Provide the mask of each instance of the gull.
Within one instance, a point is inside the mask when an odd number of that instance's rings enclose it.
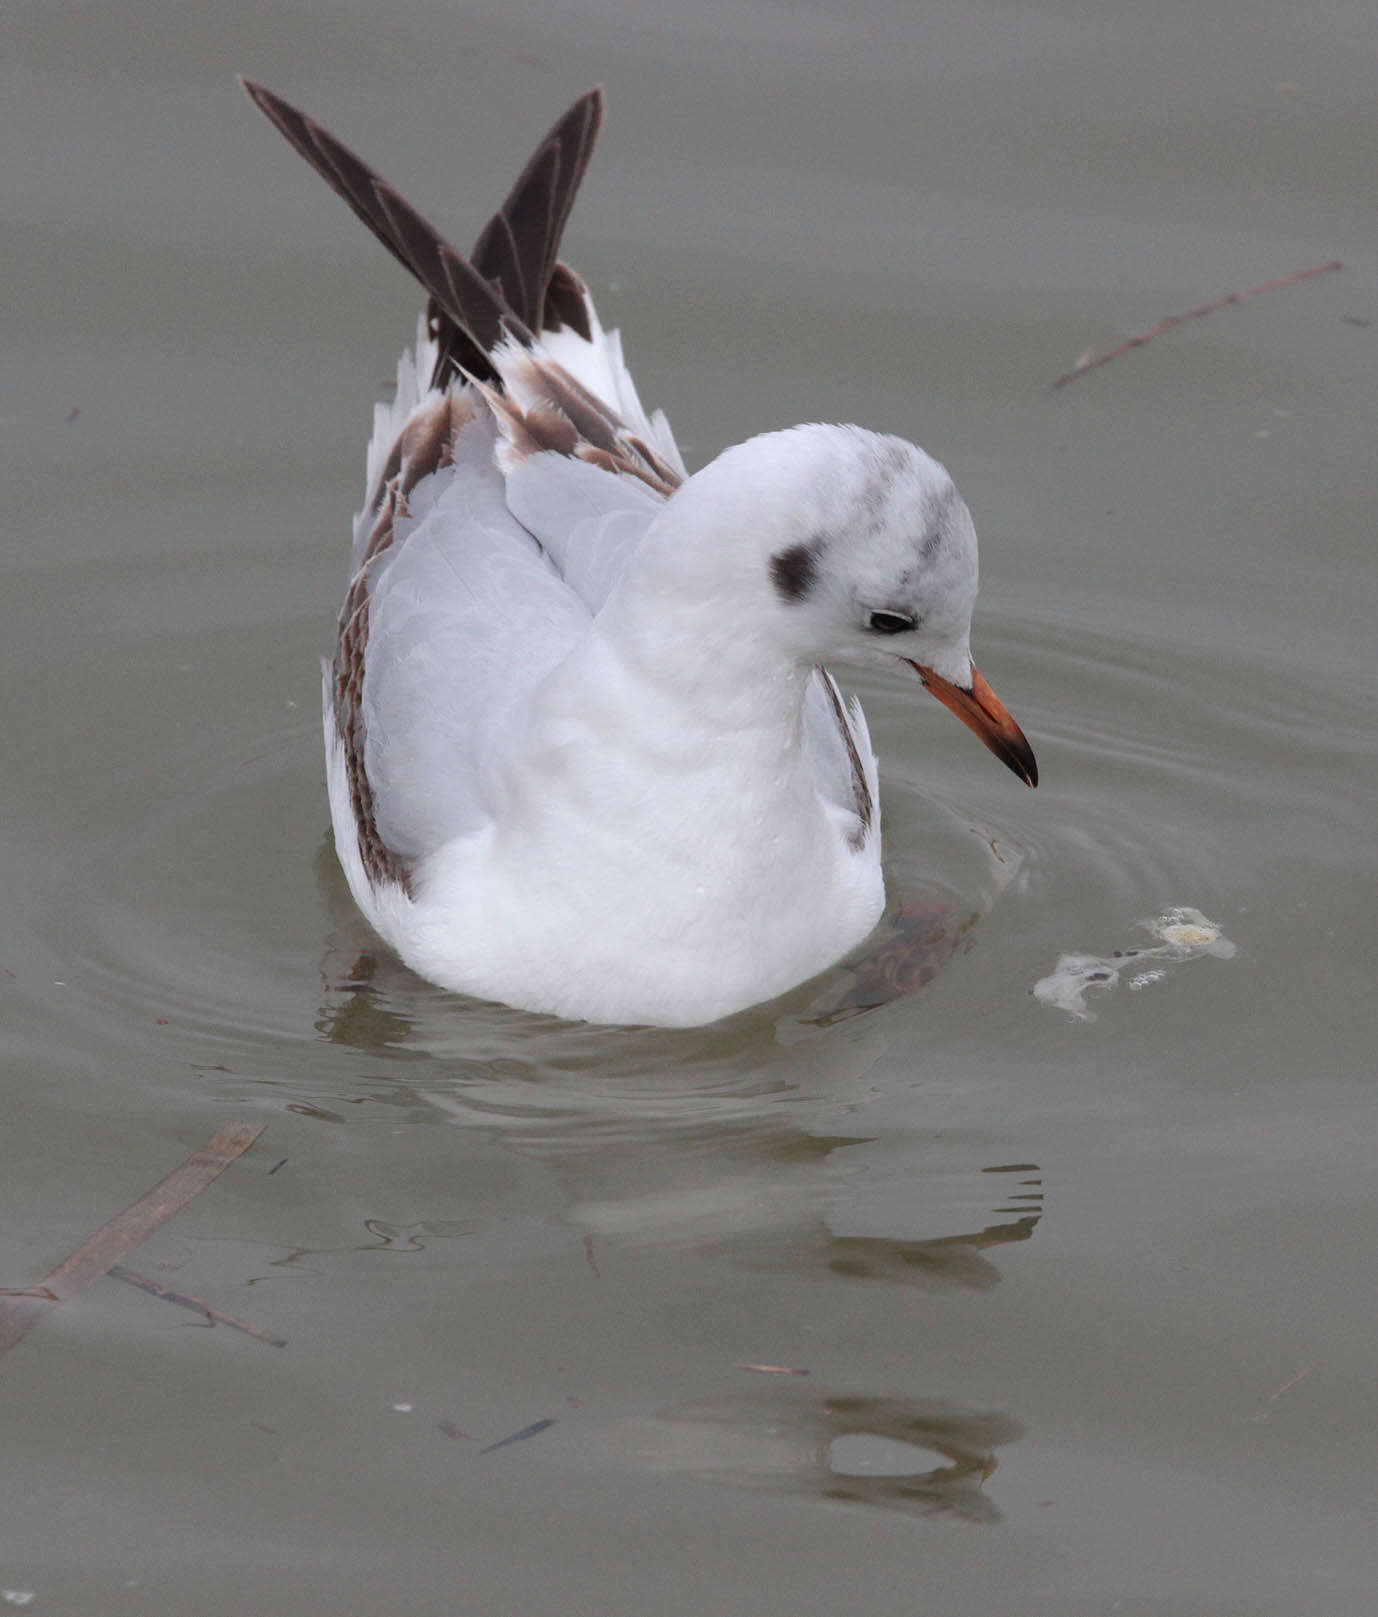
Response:
[[[602,92],[583,94],[548,131],[467,258],[328,130],[266,89],[244,80],[254,103],[423,287],[427,301],[391,400],[375,407],[365,492],[333,657],[323,664],[323,726],[334,843],[353,898],[372,927],[415,973],[451,991],[569,1019],[618,1024],[699,1026],[776,997],[830,967],[869,936],[884,910],[877,766],[860,703],[844,701],[827,665],[848,664],[916,679],[1030,787],[1038,778],[1030,744],[970,659],[969,632],[979,573],[972,517],[945,468],[911,442],[851,425],[812,423],[751,437],[689,476],[664,414],[643,410],[616,332],[602,328],[586,285],[558,256],[562,233],[603,119]]]

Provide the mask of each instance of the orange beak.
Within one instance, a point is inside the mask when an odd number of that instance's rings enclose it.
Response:
[[[987,748],[1030,787],[1037,786],[1038,774],[1035,757],[1023,733],[989,685],[973,665],[971,672],[971,688],[964,689],[947,681],[926,666],[910,662],[927,690],[983,741]]]

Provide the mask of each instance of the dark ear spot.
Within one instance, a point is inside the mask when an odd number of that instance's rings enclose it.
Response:
[[[772,556],[770,563],[771,578],[777,591],[785,602],[793,604],[802,601],[812,588],[817,576],[816,550],[814,546],[802,543],[790,547]]]

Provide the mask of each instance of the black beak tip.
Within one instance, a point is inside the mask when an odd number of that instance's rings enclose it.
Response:
[[[1030,789],[1038,787],[1039,777],[1037,762],[1032,749],[1021,733],[1017,740],[1000,738],[1000,744],[992,749],[1011,771],[1021,778]]]

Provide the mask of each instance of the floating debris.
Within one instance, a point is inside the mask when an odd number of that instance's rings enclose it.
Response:
[[[1342,261],[1334,260],[1276,278],[1246,289],[1233,291],[1196,308],[1167,317],[1151,329],[1133,335],[1116,347],[1106,352],[1098,352],[1093,348],[1085,348],[1080,352],[1070,368],[1051,383],[1053,389],[1062,387],[1085,373],[1121,356],[1186,322],[1196,320],[1231,305],[1241,305],[1258,296],[1324,274],[1343,269]]]
[[[479,1450],[480,1455],[485,1455],[515,1443],[529,1439],[557,1424],[555,1418],[544,1418],[536,1421],[516,1432]]]
[[[1142,990],[1167,977],[1166,966],[1204,955],[1225,959],[1235,956],[1237,947],[1224,936],[1222,929],[1197,909],[1180,906],[1141,924],[1159,941],[1156,946],[1115,950],[1110,956],[1062,955],[1053,973],[1037,982],[1031,991],[1040,1002],[1062,1009],[1079,1022],[1097,1019],[1084,998],[1089,989],[1112,989],[1128,972],[1127,985],[1132,990]]]
[[[163,1300],[201,1315],[211,1324],[221,1324],[278,1348],[286,1347],[287,1341],[215,1308],[199,1297],[170,1288],[117,1262],[108,1271],[109,1275]]]
[[[9,1350],[51,1309],[76,1296],[106,1274],[205,1189],[258,1139],[266,1125],[234,1120],[223,1124],[202,1147],[139,1199],[115,1215],[55,1269],[24,1293],[13,1292],[0,1299],[0,1356]]]

